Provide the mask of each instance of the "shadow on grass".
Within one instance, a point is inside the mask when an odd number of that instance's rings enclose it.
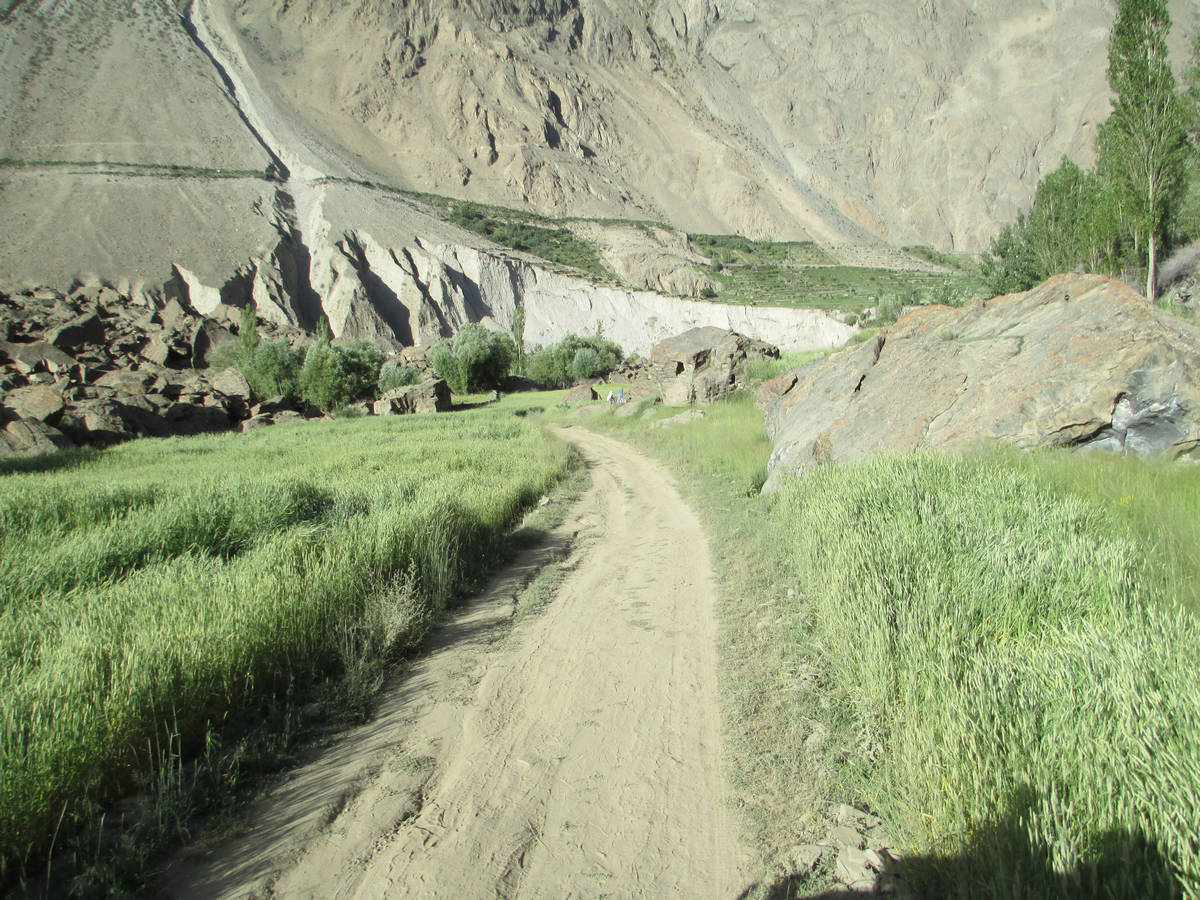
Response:
[[[99,458],[102,450],[95,448],[79,448],[32,456],[14,457],[0,459],[0,475],[41,473],[80,467]]]
[[[815,876],[789,876],[766,886],[759,886],[742,895],[749,900],[789,900],[802,897],[826,900],[877,895],[919,898],[962,897],[1005,898],[1181,898],[1191,885],[1179,864],[1143,832],[1116,827],[1096,835],[1082,853],[1083,860],[1063,872],[1053,864],[1053,849],[1043,842],[1031,840],[1027,824],[1035,810],[1044,815],[1047,803],[1030,789],[1017,792],[1004,814],[980,827],[963,853],[912,855],[898,861],[890,860],[870,891],[816,887]]]

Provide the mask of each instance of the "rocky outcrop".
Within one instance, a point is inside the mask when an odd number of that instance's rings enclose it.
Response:
[[[568,391],[564,396],[561,402],[567,405],[573,405],[592,402],[598,399],[598,394],[594,386],[590,383],[584,383],[576,386]]]
[[[441,379],[432,379],[421,384],[396,388],[385,393],[373,404],[374,415],[395,415],[415,413],[449,412],[451,408],[451,392],[446,382]]]
[[[651,351],[652,379],[657,383],[664,402],[671,405],[682,405],[713,402],[745,386],[747,361],[757,358],[779,358],[779,349],[764,342],[753,340],[734,332],[712,327],[691,329],[655,345]]]
[[[777,489],[781,479],[827,461],[842,462],[879,452],[917,447],[959,448],[998,443],[1021,447],[1068,446],[1170,456],[1193,453],[1200,442],[1200,330],[1154,307],[1127,285],[1098,276],[1062,275],[1029,292],[973,302],[962,308],[926,307],[905,315],[885,334],[797,370],[759,393],[767,408],[767,430],[774,443],[765,490]]]

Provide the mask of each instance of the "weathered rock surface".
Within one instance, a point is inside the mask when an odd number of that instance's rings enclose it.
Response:
[[[374,415],[394,415],[416,413],[448,412],[451,408],[451,392],[446,382],[441,379],[432,379],[421,384],[396,388],[383,394],[373,405]]]
[[[244,377],[233,368],[215,372],[190,368],[198,335],[219,336],[226,332],[174,299],[143,294],[135,297],[96,284],[79,287],[67,295],[46,289],[0,294],[0,332],[8,339],[0,343],[0,426],[4,426],[0,455],[44,453],[73,446],[102,446],[140,436],[191,435],[225,430],[251,415],[252,392]]]
[[[16,420],[8,423],[0,434],[0,457],[18,455],[35,455],[54,452],[73,447],[72,441],[56,428],[35,420]]]
[[[694,328],[656,344],[651,351],[652,378],[657,382],[665,403],[673,405],[708,403],[721,398],[744,386],[747,362],[754,358],[779,358],[778,348],[761,341],[752,340],[738,333],[713,327]]]
[[[933,243],[975,250],[1028,203],[1038,179],[1068,154],[1088,162],[1096,126],[1109,111],[1104,55],[1114,7],[1103,0],[1029,0],[884,4],[855,0],[664,0],[660,2],[429,2],[401,6],[376,0],[332,6],[322,0],[249,3],[200,2],[196,14],[243,51],[257,81],[289,107],[285,114],[355,153],[388,179],[444,194],[509,205],[521,203],[542,212],[667,220],[689,230],[813,237],[826,243]],[[1195,26],[1195,7],[1172,1],[1175,59]]]
[[[996,442],[1020,447],[1069,446],[1171,456],[1192,453],[1200,443],[1200,329],[1154,307],[1126,285],[1098,276],[1062,275],[1029,292],[974,302],[962,308],[926,307],[905,315],[885,334],[795,371],[791,387],[782,378],[759,394],[767,409],[767,430],[774,443],[765,490],[777,489],[783,478],[827,461],[841,462],[884,451],[920,447],[963,448]]]
[[[570,405],[582,403],[589,403],[598,399],[597,392],[592,384],[581,384],[571,389],[563,398],[563,403]]]

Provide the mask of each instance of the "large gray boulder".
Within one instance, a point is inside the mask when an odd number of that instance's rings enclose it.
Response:
[[[74,447],[72,441],[56,428],[39,421],[13,420],[0,433],[0,457],[35,455],[55,452]]]
[[[1200,330],[1152,305],[1126,285],[1100,276],[1061,275],[1028,292],[974,302],[962,308],[926,307],[907,314],[886,333],[779,378],[760,391],[773,448],[765,490],[777,489],[781,479],[827,461],[844,462],[879,452],[918,447],[961,448],[1000,443],[1026,448],[1062,445],[1171,456],[1193,452],[1200,443]]]
[[[651,378],[657,382],[664,402],[670,405],[687,405],[695,403],[710,403],[733,392],[745,384],[747,361],[756,358],[779,358],[778,348],[728,330],[707,326],[694,328],[656,344],[651,350]]]
[[[34,420],[42,422],[51,422],[64,410],[64,399],[62,393],[49,385],[35,384],[11,390],[3,396],[3,406],[17,418],[27,420]]]
[[[446,412],[451,410],[451,393],[446,382],[440,379],[434,379],[418,385],[397,388],[383,394],[373,405],[374,415],[390,415],[415,413]]]

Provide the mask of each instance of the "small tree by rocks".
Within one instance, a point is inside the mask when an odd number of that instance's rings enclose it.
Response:
[[[323,318],[318,327],[317,340],[308,348],[300,376],[301,395],[304,400],[325,411],[337,410],[353,402],[374,397],[383,360],[381,351],[371,342],[359,339],[335,346],[331,343],[328,325]]]
[[[253,304],[242,309],[238,340],[218,347],[210,359],[210,364],[218,368],[231,363],[239,370],[256,396],[262,398],[278,396],[296,397],[300,396],[300,374],[304,359],[304,350],[292,347],[287,340],[263,340],[258,332],[258,320]]]
[[[469,323],[450,341],[442,344],[434,353],[432,362],[435,374],[446,381],[453,392],[462,393],[499,389],[508,375],[517,356],[515,344],[507,334],[491,331],[477,323]]]
[[[418,384],[421,380],[421,372],[414,368],[406,366],[396,360],[391,360],[382,365],[377,383],[377,393],[381,396],[392,389]]]
[[[578,379],[603,377],[616,368],[624,361],[624,354],[619,345],[600,336],[582,337],[573,334],[569,334],[557,343],[537,350],[527,356],[526,370],[529,377],[546,387],[556,388],[567,387]]]
[[[571,366],[571,371],[575,381],[597,377],[604,373],[605,369],[604,363],[596,349],[589,347],[584,347],[576,351]]]
[[[1167,56],[1167,35],[1172,24],[1165,0],[1121,0],[1110,37],[1108,79],[1113,92],[1113,113],[1101,127],[1099,143],[1100,168],[1120,190],[1126,221],[1144,251],[1147,271],[1146,294],[1150,300],[1156,299],[1158,254],[1171,229],[1184,172],[1187,149],[1187,116],[1176,90],[1175,80]]]

